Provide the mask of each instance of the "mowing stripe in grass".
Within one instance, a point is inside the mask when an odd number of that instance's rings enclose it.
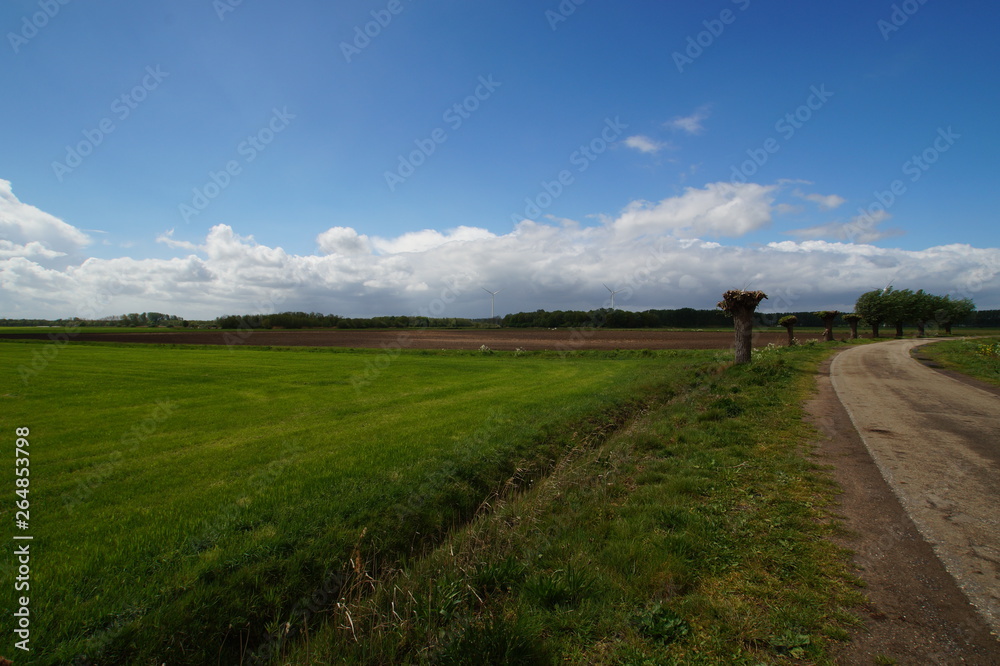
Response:
[[[15,372],[45,343],[2,342],[0,348],[3,420],[7,426],[32,428],[32,511],[36,550],[32,603],[38,650],[31,663],[67,663],[84,654],[96,663],[201,663],[234,661],[242,646],[259,644],[329,573],[346,563],[363,530],[365,551],[389,560],[420,552],[423,545],[468,517],[486,496],[521,465],[541,469],[574,443],[608,428],[680,367],[703,362],[710,354],[541,354],[401,353],[360,393],[348,381],[379,355],[373,352],[164,347],[145,345],[70,344],[26,385]]]

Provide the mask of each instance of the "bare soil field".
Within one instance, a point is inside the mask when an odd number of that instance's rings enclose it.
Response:
[[[578,329],[511,329],[450,330],[430,329],[366,330],[334,330],[208,331],[145,333],[78,333],[71,336],[71,340],[130,343],[216,345],[301,346],[358,348],[449,349],[475,350],[485,345],[494,350],[512,351],[519,348],[529,351],[548,350],[553,351],[637,349],[727,349],[733,346],[733,333],[728,331],[689,331]],[[771,344],[786,345],[787,337],[784,329],[754,332],[754,347]],[[50,339],[48,333],[0,334],[0,339]],[[818,335],[797,335],[801,342]]]

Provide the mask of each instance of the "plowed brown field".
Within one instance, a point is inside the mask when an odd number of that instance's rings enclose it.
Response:
[[[306,330],[238,331],[234,332],[210,331],[149,333],[78,333],[71,336],[71,340],[137,343],[217,345],[294,346],[365,348],[458,349],[475,350],[485,345],[494,350],[553,350],[557,351],[633,349],[727,349],[733,345],[733,332],[697,331],[546,329],[482,329],[460,330],[400,329],[396,330]],[[758,347],[773,343],[783,346],[787,339],[785,330],[756,331],[753,344]],[[0,334],[0,338],[49,340],[49,334]],[[818,334],[797,335],[800,341],[819,338]]]

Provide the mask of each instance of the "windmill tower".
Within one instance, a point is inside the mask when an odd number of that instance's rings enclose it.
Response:
[[[613,290],[604,283],[605,288],[610,292],[611,296],[611,309],[614,310],[615,308],[615,304],[614,299],[616,294],[625,290],[621,289],[617,290]]]
[[[485,292],[491,295],[491,315],[490,319],[491,323],[495,322],[495,296],[502,290],[491,291],[484,288],[483,289]]]

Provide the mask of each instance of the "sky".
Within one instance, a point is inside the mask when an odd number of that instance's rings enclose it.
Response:
[[[942,0],[803,2],[656,0],[377,0],[372,2],[304,0],[152,0],[142,1],[4,0],[0,13],[0,317],[101,317],[153,310],[192,319],[298,310],[353,316],[424,314],[445,317],[489,317],[492,290],[497,313],[608,307],[612,289],[619,309],[713,308],[727,288],[761,289],[769,295],[764,311],[849,310],[862,292],[890,285],[973,299],[981,310],[1000,307],[1000,129],[997,125],[1000,5],[983,0],[946,3]]]

